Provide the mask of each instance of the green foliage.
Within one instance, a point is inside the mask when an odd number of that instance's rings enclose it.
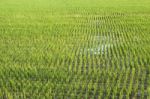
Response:
[[[0,0],[0,99],[125,99],[150,99],[150,49],[149,42],[150,44],[150,1],[148,0],[124,0]]]

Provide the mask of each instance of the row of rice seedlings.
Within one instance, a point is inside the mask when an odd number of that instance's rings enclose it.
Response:
[[[66,95],[68,92],[68,90],[73,91],[73,89],[70,89],[71,87],[67,85],[69,87],[64,87],[66,88],[61,91],[60,89],[60,87],[61,89],[63,84],[58,84],[58,81],[60,81],[60,78],[55,84],[51,84],[55,87],[52,87],[54,92],[57,94],[60,93],[57,91],[59,91],[63,92],[63,90],[65,91],[64,95]],[[97,88],[98,88],[97,86],[99,85],[93,85],[94,83],[97,84],[96,82],[99,81],[99,77],[98,76],[96,81],[95,79],[93,83],[92,79],[93,81],[93,78],[91,78],[91,82],[92,80],[91,84],[90,81],[88,84],[89,86],[87,90],[89,90],[89,92],[92,92],[92,96],[97,93]],[[104,71],[103,76],[100,76],[102,80],[103,81],[104,81],[102,86],[106,87],[106,88],[103,88],[106,89],[107,87],[108,86],[108,89],[109,91],[109,88],[114,88],[110,85],[108,84],[113,83],[110,79],[109,81],[110,78],[106,74]],[[132,89],[132,83],[133,85],[132,78],[130,78],[129,81],[130,81],[127,91],[130,96],[132,92],[132,90],[136,90],[134,89]],[[121,87],[120,83],[120,79],[124,78],[121,76],[119,76],[118,80],[115,86],[117,87],[117,91],[116,89],[117,92],[121,92],[119,91],[120,89],[120,85]],[[79,92],[83,90],[84,88],[85,90],[85,88],[82,82],[80,82],[80,83],[77,87],[77,88]],[[23,86],[21,85],[20,85],[17,87],[18,86],[14,85],[13,84],[14,88],[12,87],[10,88],[14,89],[16,87],[18,92],[19,91],[21,90],[17,89],[19,88],[19,86]],[[30,81],[29,80],[28,84],[26,83],[25,85],[34,85],[29,83],[31,83],[31,81]],[[1,85],[4,86],[10,87],[9,83],[8,85],[3,84],[5,85]],[[116,94],[118,93],[114,93],[115,91],[113,91],[113,93],[110,94]],[[77,84],[76,80],[75,82],[75,86]],[[97,74],[96,72],[96,75],[93,75],[94,78]],[[131,77],[134,77],[134,75],[131,75]],[[108,77],[107,79],[109,80],[105,80],[106,78],[107,77]],[[124,86],[126,84],[122,85],[126,88],[125,89],[127,88]],[[116,74],[116,78],[117,76],[119,74]],[[98,89],[101,91],[103,89]],[[57,79],[55,76],[54,79]],[[79,77],[81,75],[76,76]],[[79,81],[83,81],[81,80],[83,79],[79,80]],[[112,78],[115,77],[114,75]],[[87,83],[87,81],[84,82]],[[136,83],[137,85],[139,84],[137,83]],[[39,86],[39,85],[40,84],[36,85]],[[43,84],[40,85],[43,86]],[[40,92],[39,92],[40,94],[42,93]],[[24,80],[23,83],[25,82]],[[100,85],[102,84],[101,82]],[[32,88],[35,89],[37,88]],[[30,92],[33,93],[35,92]],[[100,75],[102,75],[101,73]],[[130,77],[129,75],[128,77]],[[80,78],[76,78],[78,79]],[[24,87],[23,89],[25,89]],[[84,87],[81,87],[82,86]],[[135,89],[135,86],[134,87]],[[43,90],[43,87],[42,88]]]

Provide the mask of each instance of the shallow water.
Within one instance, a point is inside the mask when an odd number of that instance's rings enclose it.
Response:
[[[114,45],[110,43],[108,43],[108,40],[110,40],[110,38],[105,36],[96,36],[92,38],[94,39],[93,40],[97,42],[99,44],[96,44],[96,46],[92,48],[83,48],[81,51],[82,55],[84,53],[88,53],[96,55],[102,54],[106,53],[107,49],[111,47],[112,46]],[[107,42],[107,43],[106,44],[106,42]]]

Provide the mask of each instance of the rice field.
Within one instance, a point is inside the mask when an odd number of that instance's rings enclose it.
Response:
[[[150,0],[0,0],[0,99],[150,99]]]

